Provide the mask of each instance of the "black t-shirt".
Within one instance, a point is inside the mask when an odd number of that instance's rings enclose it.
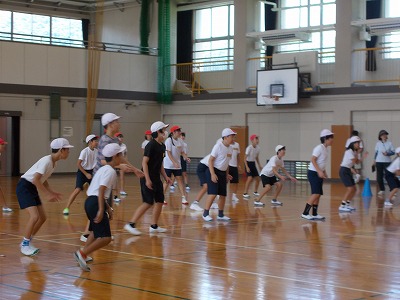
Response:
[[[149,176],[152,181],[156,179],[160,180],[160,174],[163,161],[165,154],[166,148],[164,144],[159,144],[156,140],[152,139],[145,147],[144,152],[144,156],[148,157],[149,158],[148,165]]]

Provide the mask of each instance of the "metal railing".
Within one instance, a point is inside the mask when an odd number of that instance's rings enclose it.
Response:
[[[231,90],[233,87],[233,60],[216,60],[218,61],[185,63],[175,64],[171,65],[172,72],[175,76],[176,80],[173,90],[174,93],[183,94],[189,94],[193,96],[197,94],[206,93],[212,93],[225,92]]]
[[[371,86],[377,85],[398,84],[400,85],[400,58],[391,58],[391,53],[397,53],[400,49],[397,47],[377,47],[375,48],[362,48],[353,50],[353,55],[352,59],[353,65],[353,83]]]
[[[83,49],[88,47],[88,41],[71,39],[66,38],[31,35],[21,34],[6,32],[0,32],[0,41],[7,41],[29,43],[58,46],[78,48],[83,48]],[[125,53],[134,54],[138,54],[157,55],[158,53],[157,48],[143,47],[132,45],[111,43],[105,42],[97,42],[92,46],[99,50],[104,51]]]

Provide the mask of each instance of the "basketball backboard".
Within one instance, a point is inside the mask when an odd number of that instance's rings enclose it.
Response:
[[[298,80],[299,72],[298,68],[286,68],[288,69],[265,70],[259,70],[257,73],[257,105],[262,106],[267,105],[294,104],[298,103]]]

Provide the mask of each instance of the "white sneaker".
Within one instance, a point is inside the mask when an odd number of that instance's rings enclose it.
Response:
[[[93,262],[93,258],[89,256],[87,256],[85,260],[87,262]]]
[[[113,201],[119,203],[117,202],[121,202],[121,199],[117,197],[114,197]]]
[[[175,186],[178,186],[178,182],[176,181],[175,180],[173,185]]]
[[[232,194],[232,201],[239,201],[239,198],[235,195],[237,194]]]
[[[347,208],[348,208],[352,211],[355,211],[357,209],[348,204],[346,204]]]
[[[389,201],[388,200],[384,202],[384,206],[387,207],[391,207],[394,205]]]
[[[150,226],[149,229],[149,233],[163,233],[167,232],[167,229],[159,227],[155,228],[155,229]]]
[[[170,191],[175,191],[175,186],[171,185],[170,187]]]
[[[260,195],[258,192],[254,192],[253,195],[257,197]]]
[[[7,207],[3,207],[2,210],[4,212],[9,213],[7,212],[12,212],[13,210],[11,208]]]
[[[250,197],[249,194],[245,193],[244,195],[243,193],[243,198],[248,199]]]
[[[129,225],[131,224],[125,224],[123,228],[130,233],[134,235],[140,235],[142,234],[138,229],[131,226]]]
[[[224,221],[229,221],[232,219],[226,216],[220,217],[218,215],[217,220]]]
[[[276,201],[272,200],[271,199],[271,204],[275,205],[279,205],[282,206],[283,204],[283,203],[277,200]]]
[[[121,196],[127,196],[128,195],[125,191],[121,190],[120,193]]]
[[[349,209],[347,205],[340,205],[339,208],[339,212],[351,212],[352,210],[350,208]]]
[[[254,201],[254,206],[260,206],[258,207],[265,206],[265,204],[260,201]]]
[[[205,215],[202,216],[204,221],[210,222],[214,219],[213,218],[209,216],[211,215],[204,216]]]
[[[83,271],[90,271],[90,269],[87,265],[85,260],[80,253],[79,249],[78,251],[74,252],[73,257],[74,255],[75,260],[76,260]]]
[[[314,218],[310,215],[306,215],[302,214],[301,217],[302,218],[307,220],[311,220]]]
[[[87,242],[88,235],[86,235],[82,234],[80,237],[80,241],[85,242]]]
[[[192,189],[187,185],[185,189],[187,190],[185,191],[190,191]]]
[[[32,256],[36,255],[39,251],[39,249],[34,247],[32,247],[29,245],[25,246],[21,246],[20,249],[21,253],[27,256]]]
[[[187,201],[185,196],[182,196],[182,198],[181,203],[185,205],[189,204],[188,201]]]
[[[319,215],[315,215],[315,217],[313,214],[312,219],[315,220],[325,220],[325,217],[322,216],[318,214]]]
[[[214,202],[214,204],[213,202],[210,208],[211,209],[219,209],[219,208],[218,204]]]
[[[197,211],[203,211],[203,210],[199,205],[199,204],[194,202],[190,205],[190,209]]]

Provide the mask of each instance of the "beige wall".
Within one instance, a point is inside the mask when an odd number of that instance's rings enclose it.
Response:
[[[353,125],[359,132],[364,141],[366,150],[371,153],[365,162],[364,174],[371,178],[375,176],[370,172],[378,130],[385,129],[391,133],[390,137],[395,147],[400,146],[400,105],[398,101],[400,94],[366,94],[358,95],[316,96],[309,99],[301,99],[298,105],[268,108],[256,105],[256,98],[248,99],[175,101],[173,105],[163,105],[162,112],[165,120],[181,126],[186,133],[189,146],[189,155],[195,157],[201,157],[209,153],[214,142],[219,136],[222,129],[229,126],[249,126],[249,135],[254,133],[260,135],[260,145],[262,149],[260,159],[263,163],[274,154],[274,147],[279,144],[286,145],[288,149],[286,159],[291,160],[309,160],[314,146],[319,145],[319,132],[325,128],[330,129],[332,125]]]
[[[21,172],[25,172],[29,167],[41,157],[50,153],[50,141],[49,100],[48,96],[43,96],[41,101],[36,107],[34,99],[39,96],[0,95],[0,110],[18,111],[22,111],[20,136],[21,140],[21,152],[20,154]],[[119,100],[105,100],[99,99],[97,103],[96,114],[102,114],[108,112],[112,112],[118,115],[122,116],[121,123],[121,131],[125,136],[125,140],[128,150],[128,158],[135,166],[140,166],[142,153],[140,147],[144,137],[144,131],[148,129],[153,122],[160,119],[160,106],[155,103],[150,103],[143,101],[136,101],[137,106],[130,106],[127,110],[125,107],[125,101]],[[80,151],[86,146],[84,142],[85,137],[85,113],[86,109],[84,99],[75,98],[77,101],[74,106],[69,102],[70,98],[61,97],[61,137],[63,133],[62,128],[67,127],[72,127],[74,134],[70,137],[66,137],[74,147],[71,151],[68,161],[60,162],[56,172],[76,172],[76,164]],[[99,120],[93,124],[93,133],[101,135],[102,131]]]

